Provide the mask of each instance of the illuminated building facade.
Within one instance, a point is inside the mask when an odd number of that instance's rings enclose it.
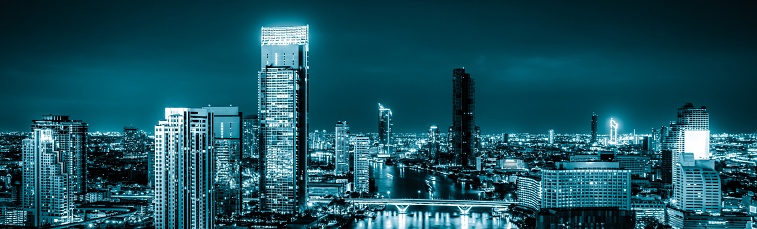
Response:
[[[664,129],[665,135],[663,145],[663,149],[672,151],[672,162],[673,168],[677,165],[680,160],[680,155],[685,152],[693,153],[696,160],[709,159],[709,147],[710,143],[709,134],[709,115],[705,107],[695,108],[692,103],[688,103],[678,109],[676,121],[670,124],[669,128]],[[674,168],[672,175],[674,183],[677,176],[677,169]]]
[[[609,136],[610,138],[608,143],[613,145],[618,143],[617,133],[618,129],[618,123],[612,119],[610,121],[610,134]]]
[[[620,169],[618,162],[559,162],[556,169],[552,169],[542,170],[542,191],[541,208],[593,208],[616,207],[621,210],[630,210],[631,182],[631,170]]]
[[[22,142],[22,174],[23,192],[22,205],[27,214],[27,226],[34,227],[40,227],[47,224],[54,226],[74,222],[76,217],[74,211],[76,203],[86,191],[86,150],[87,124],[79,120],[70,120],[69,116],[51,115],[44,115],[42,120],[34,120],[31,126],[31,136]]]
[[[294,215],[305,210],[307,202],[306,184],[307,180],[307,141],[308,87],[309,70],[308,61],[309,43],[308,26],[296,26],[292,27],[261,27],[261,69],[258,73],[258,113],[260,120],[260,157],[262,162],[260,188],[261,192],[260,209],[265,212]]]
[[[363,136],[358,136],[354,138],[354,165],[355,170],[354,173],[354,177],[355,191],[361,193],[369,193],[369,158],[370,138]]]
[[[348,123],[345,121],[338,121],[335,128],[335,143],[334,147],[335,157],[335,169],[334,171],[335,175],[344,174],[348,173],[350,169],[349,161],[350,155],[349,156],[350,150],[350,138],[349,136],[350,132]]]
[[[213,207],[213,199],[210,195],[213,184],[212,180],[213,154],[213,116],[206,109],[192,108],[166,108],[164,120],[160,121],[155,127],[155,158],[154,221],[155,228],[212,228],[214,216]]]
[[[214,200],[214,213],[217,215],[229,216],[235,213],[240,213],[242,204],[241,195],[242,190],[241,183],[241,163],[242,145],[241,141],[242,133],[242,114],[237,107],[203,107],[209,114],[212,118],[213,148],[212,164],[213,188],[212,193]]]
[[[554,131],[555,130],[551,129],[550,128],[549,133],[548,141],[550,145],[554,144]]]
[[[380,148],[381,146],[381,151],[386,154],[391,154],[390,147],[391,143],[392,131],[393,126],[392,119],[392,113],[391,109],[385,107],[379,103],[378,131],[379,143]]]
[[[528,208],[536,212],[540,211],[542,192],[541,181],[541,177],[534,177],[518,176],[516,180],[516,184],[517,188],[516,194],[518,205]]]
[[[720,214],[721,210],[721,183],[719,174],[714,168],[714,161],[710,160],[695,160],[694,153],[683,153],[676,169],[678,177],[674,177],[674,197],[671,203],[674,208],[683,211],[692,211],[696,213]]]
[[[593,113],[592,115],[591,122],[591,143],[596,143],[597,137],[597,126],[598,118],[597,114]]]
[[[455,157],[455,163],[464,167],[471,166],[471,163],[475,162],[476,136],[475,125],[475,82],[464,68],[457,68],[453,70],[452,83],[453,81],[452,106],[452,118],[453,122],[452,129],[452,152]]]
[[[429,153],[428,157],[438,164],[439,162],[440,140],[440,132],[439,128],[435,125],[429,126],[427,143],[428,145]]]

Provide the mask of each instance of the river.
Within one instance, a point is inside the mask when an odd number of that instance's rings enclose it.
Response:
[[[456,207],[444,206],[409,206],[407,214],[399,214],[395,206],[389,205],[386,210],[378,213],[375,219],[368,218],[355,221],[350,227],[359,229],[370,228],[458,228],[462,229],[485,228],[517,228],[504,217],[492,217],[492,208],[476,207],[472,208],[469,215],[459,215],[460,211]],[[454,199],[479,199],[480,190],[472,189],[469,184],[464,186],[440,175],[432,174],[423,170],[414,169],[410,167],[389,166],[381,163],[371,163],[371,178],[375,179],[379,192],[386,198],[421,198],[426,199],[431,198]]]

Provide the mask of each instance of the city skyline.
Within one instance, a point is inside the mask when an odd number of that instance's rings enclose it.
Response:
[[[395,132],[426,132],[428,125],[449,126],[449,69],[464,67],[478,80],[477,121],[483,133],[523,132],[544,133],[553,128],[558,133],[589,133],[587,117],[593,112],[600,116],[599,133],[605,135],[610,117],[620,123],[619,133],[642,132],[667,124],[666,112],[656,112],[688,102],[707,106],[713,114],[711,133],[734,132],[755,132],[757,128],[749,119],[755,108],[737,102],[749,97],[749,86],[755,83],[755,70],[749,67],[755,60],[755,32],[747,29],[755,26],[755,4],[742,2],[670,4],[666,5],[607,3],[584,5],[573,3],[555,3],[548,6],[531,3],[436,3],[433,11],[417,16],[411,9],[426,7],[424,3],[378,4],[370,8],[360,4],[339,4],[336,8],[300,2],[287,11],[254,12],[273,7],[269,3],[209,5],[193,3],[176,7],[170,3],[131,3],[44,4],[22,3],[4,3],[2,21],[10,36],[1,37],[0,73],[6,81],[0,88],[1,101],[15,111],[1,114],[0,131],[27,131],[29,120],[44,114],[70,115],[88,121],[91,131],[118,131],[128,124],[148,131],[165,107],[236,106],[247,115],[255,113],[254,89],[260,26],[309,24],[315,32],[312,37],[314,66],[311,90],[311,129],[330,130],[337,120],[350,120],[352,132],[374,132],[375,103],[384,104],[395,112]],[[206,94],[194,95],[187,90],[206,87],[205,78],[217,78],[234,84],[211,85]],[[154,87],[185,78],[194,79],[172,87]],[[457,20],[447,20],[446,15],[459,11],[468,15]],[[349,72],[336,71],[346,65],[355,67]],[[397,15],[390,19],[374,15]],[[467,36],[450,35],[455,30]],[[38,87],[42,89],[35,93],[26,93]],[[336,100],[344,100],[338,105],[329,103]]]

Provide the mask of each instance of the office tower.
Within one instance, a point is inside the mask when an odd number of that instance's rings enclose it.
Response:
[[[243,131],[242,136],[242,142],[243,148],[242,153],[242,157],[246,159],[249,158],[259,158],[259,123],[260,123],[257,115],[248,115],[243,118],[242,122],[243,122],[242,127]]]
[[[609,139],[608,143],[613,145],[618,143],[617,134],[618,127],[618,123],[611,118],[610,123],[610,130]]]
[[[596,143],[597,137],[597,122],[598,118],[597,114],[593,113],[592,115],[591,122],[591,139],[590,143]]]
[[[714,168],[714,161],[710,160],[695,160],[695,155],[692,153],[683,153],[680,158],[681,159],[676,169],[680,175],[674,183],[674,197],[671,202],[676,209],[683,211],[692,211],[696,213],[702,213],[719,214],[721,210],[721,186],[719,174]]]
[[[242,189],[241,184],[241,180],[242,138],[242,114],[237,107],[203,107],[209,114],[212,119],[212,144],[213,148],[212,161],[212,193],[214,201],[214,214],[219,215],[227,216],[240,213],[242,204],[241,195]]]
[[[692,103],[688,103],[678,109],[677,114],[677,119],[666,128],[662,128],[661,131],[663,150],[670,150],[670,164],[672,172],[671,177],[671,181],[675,189],[675,184],[679,178],[678,169],[681,154],[685,152],[689,152],[694,154],[694,159],[709,159],[709,116],[705,107],[695,108]],[[676,191],[672,192],[675,196]],[[668,162],[663,162],[663,165]]]
[[[392,113],[391,109],[385,107],[379,103],[379,118],[378,127],[379,145],[381,148],[380,150],[387,154],[391,154],[390,148],[391,143],[392,131],[393,127],[392,118]]]
[[[261,27],[261,69],[258,74],[258,114],[260,121],[260,140],[262,166],[260,186],[261,192],[260,209],[265,212],[294,215],[303,211],[307,207],[306,176],[307,162],[308,106],[308,80],[309,76],[308,55],[309,49],[308,26],[297,26],[293,27]]]
[[[550,145],[554,144],[554,131],[555,130],[551,129],[550,128],[549,133],[548,141]]]
[[[464,167],[471,166],[471,163],[474,162],[475,136],[475,83],[470,74],[466,73],[464,68],[453,69],[453,77],[452,81],[453,85],[452,101],[453,137],[452,144],[453,154],[456,159],[455,163]]]
[[[636,176],[642,177],[646,177],[651,171],[651,160],[649,156],[631,155],[614,155],[614,161],[619,163],[620,167],[631,171],[631,175]]]
[[[601,208],[616,207],[621,210],[630,210],[631,182],[631,170],[621,169],[618,162],[558,162],[555,169],[542,170],[542,197],[541,208]]]
[[[428,157],[438,164],[439,162],[440,136],[440,132],[439,128],[435,125],[429,126],[427,143],[428,145],[429,153]]]
[[[214,216],[213,207],[213,198],[208,194],[212,191],[213,145],[213,117],[206,109],[190,108],[166,108],[164,120],[160,121],[155,127],[155,161],[154,222],[155,228],[212,228]]]
[[[541,205],[541,198],[542,192],[541,181],[541,177],[537,176],[517,176],[516,181],[516,188],[517,186],[516,196],[518,205],[528,208],[536,212],[540,211]]]
[[[358,136],[354,138],[354,144],[355,148],[354,153],[354,160],[355,166],[354,177],[355,191],[361,193],[369,193],[369,156],[370,138],[363,136]]]
[[[348,123],[345,121],[337,121],[335,129],[335,143],[334,147],[335,157],[335,169],[334,171],[335,175],[344,174],[348,173],[350,169],[349,160],[350,156],[349,155],[350,140],[349,136],[350,132]]]
[[[40,227],[47,224],[54,226],[74,222],[75,214],[74,209],[79,197],[87,192],[86,183],[86,150],[87,124],[79,120],[70,120],[69,116],[53,115],[44,115],[42,120],[34,120],[31,126],[31,136],[23,140],[22,151],[23,169],[22,173],[23,195],[22,205],[27,214],[28,226],[35,227]]]

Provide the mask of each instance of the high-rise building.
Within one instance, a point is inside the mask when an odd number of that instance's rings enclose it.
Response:
[[[70,120],[69,116],[53,115],[44,115],[42,120],[34,120],[31,126],[31,136],[23,140],[22,151],[23,169],[22,173],[23,193],[22,205],[27,214],[27,225],[33,227],[40,227],[44,225],[54,226],[73,222],[76,216],[74,211],[76,203],[87,190],[86,185],[86,154],[87,124],[79,120]]]
[[[662,150],[661,153],[661,179],[663,184],[668,185],[672,185],[672,174],[673,166],[672,151],[670,150]]]
[[[427,143],[428,145],[429,153],[428,157],[438,164],[439,162],[440,139],[440,132],[439,128],[435,125],[429,126]]]
[[[350,132],[348,123],[345,121],[337,121],[335,129],[335,143],[334,147],[335,157],[335,168],[334,172],[336,175],[348,173],[350,169],[349,160],[350,144],[350,140],[349,136]]]
[[[242,127],[243,131],[242,136],[242,142],[243,148],[242,153],[242,157],[246,159],[251,158],[259,159],[259,120],[257,115],[248,115],[243,118],[242,123]]]
[[[391,154],[391,150],[390,152],[392,141],[391,143],[393,125],[392,120],[393,117],[391,109],[385,107],[379,103],[378,132],[379,142],[379,146],[381,151],[386,154]]]
[[[619,163],[620,167],[631,171],[631,175],[636,176],[642,177],[646,177],[651,171],[651,160],[648,156],[632,155],[614,155],[614,161]]]
[[[453,130],[452,145],[453,154],[456,159],[455,163],[464,167],[471,166],[475,159],[474,151],[476,147],[475,144],[475,83],[471,76],[466,72],[464,68],[453,69],[453,74],[452,81],[453,85],[452,102],[452,117],[453,123],[452,128]]]
[[[610,123],[610,130],[609,139],[608,143],[613,145],[618,143],[617,133],[618,129],[618,124],[615,120],[611,118]]]
[[[705,107],[695,108],[692,103],[688,103],[678,109],[676,122],[671,122],[668,128],[661,128],[663,156],[665,156],[665,149],[670,151],[670,164],[672,171],[671,182],[673,185],[673,194],[674,198],[680,192],[674,189],[682,178],[679,173],[679,168],[681,160],[680,155],[685,152],[693,153],[695,160],[704,160],[709,159],[709,115]],[[664,167],[668,162],[663,162]]]
[[[591,122],[591,143],[596,143],[597,137],[597,124],[598,118],[597,114],[593,113],[592,115]]]
[[[554,144],[554,131],[555,130],[551,129],[550,128],[549,133],[548,141],[550,145]]]
[[[212,228],[214,216],[213,199],[209,194],[212,190],[213,147],[213,116],[206,109],[190,108],[166,108],[164,120],[160,121],[155,127],[155,158],[154,221],[155,228]]]
[[[542,170],[542,189],[541,208],[601,208],[616,207],[621,210],[630,210],[631,184],[631,170],[621,169],[618,162],[558,162],[555,169]]]
[[[309,40],[308,26],[295,26],[291,27],[261,27],[261,69],[258,74],[258,113],[260,121],[261,155],[262,166],[260,187],[261,187],[260,209],[265,212],[294,215],[304,211],[307,205],[306,176],[307,166],[308,102],[308,88],[309,68],[308,64]]]
[[[219,215],[227,216],[240,213],[242,204],[241,195],[242,190],[241,183],[242,135],[242,114],[237,107],[203,107],[209,114],[212,118],[213,147],[212,166],[212,180],[213,182],[212,193],[214,200],[214,214]]]
[[[695,160],[694,153],[683,153],[680,158],[677,168],[679,176],[674,183],[674,197],[671,203],[676,209],[683,211],[692,211],[696,213],[720,214],[721,210],[721,184],[719,174],[714,168],[714,161],[710,160]]]
[[[369,193],[369,156],[370,138],[363,136],[358,136],[354,138],[354,147],[355,145],[354,154],[354,160],[355,166],[354,176],[355,192],[362,193]]]

